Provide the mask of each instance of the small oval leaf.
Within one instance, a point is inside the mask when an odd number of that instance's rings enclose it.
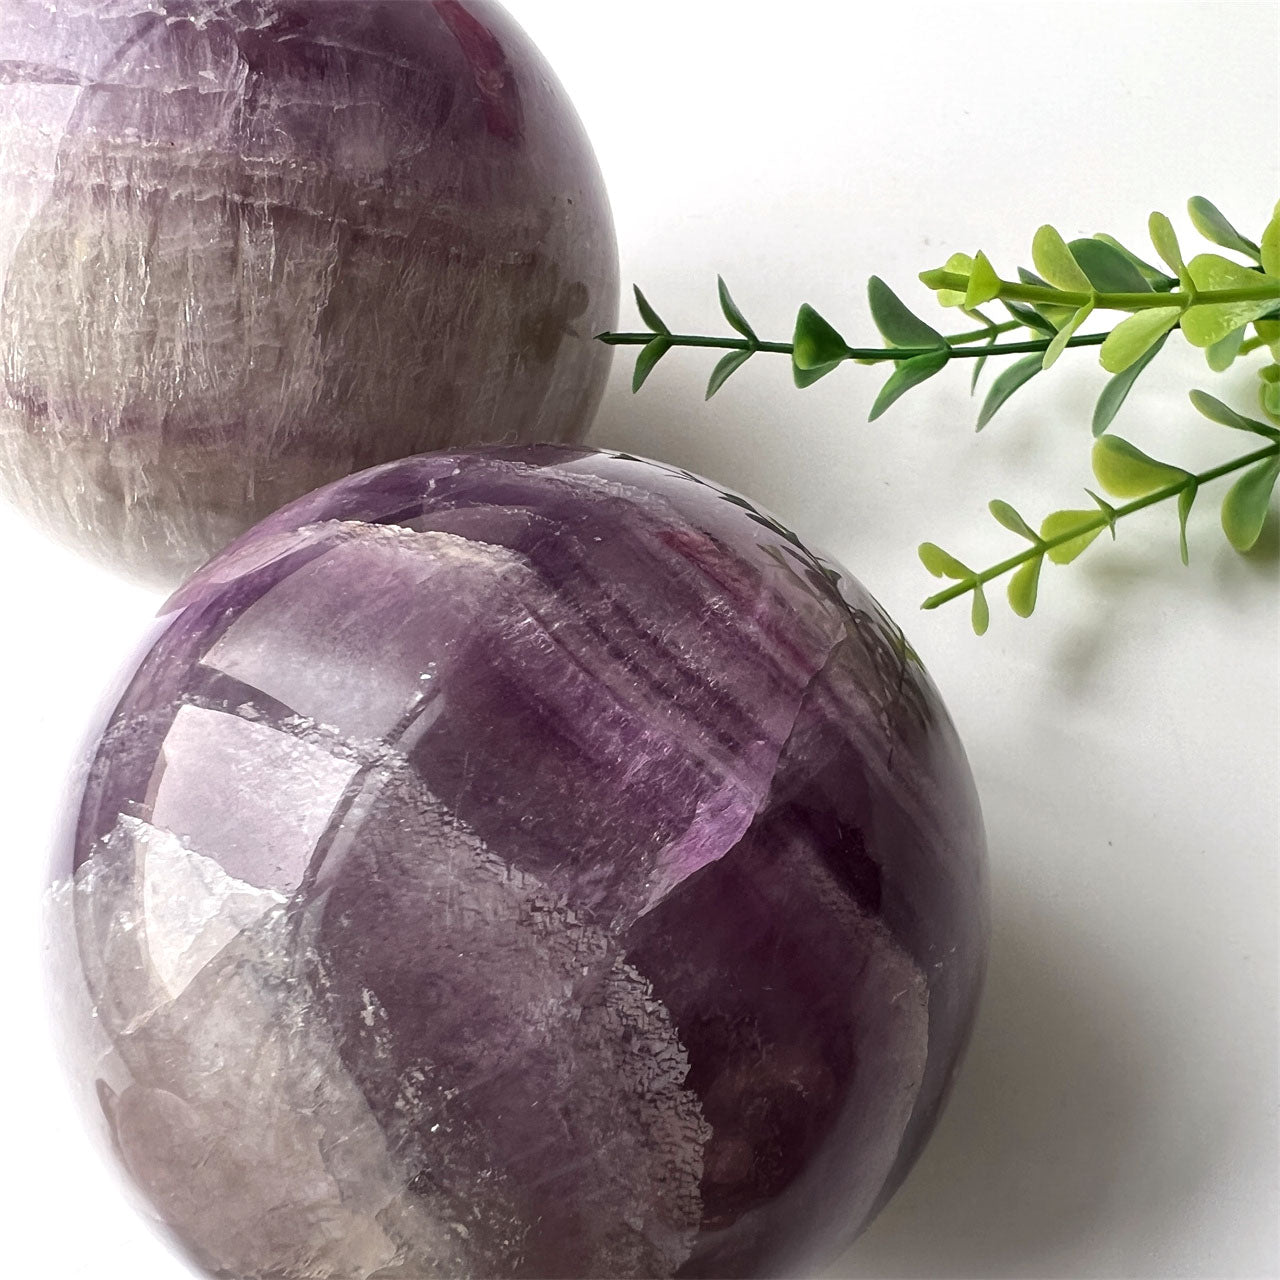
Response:
[[[1107,526],[1105,518],[1096,510],[1062,510],[1046,516],[1041,527],[1041,536],[1044,541],[1051,543],[1056,539],[1063,538],[1063,542],[1047,547],[1047,556],[1056,564],[1067,564],[1079,556]]]
[[[1032,249],[1033,261],[1037,271],[1048,283],[1059,290],[1088,294],[1092,287],[1089,280],[1060,234],[1051,226],[1046,224],[1038,229],[1033,238]]]
[[[1038,544],[1041,539],[1010,503],[997,499],[989,502],[989,510],[993,517],[1005,528],[1020,535],[1032,542]]]
[[[1184,566],[1189,565],[1189,554],[1186,529],[1188,517],[1198,492],[1198,486],[1193,482],[1185,488],[1179,495],[1177,505],[1179,524],[1180,553],[1181,561]]]
[[[1187,479],[1189,474],[1181,469],[1161,462],[1147,455],[1124,439],[1111,435],[1103,435],[1095,441],[1092,453],[1092,463],[1095,476],[1104,489],[1113,496],[1127,498],[1139,498]]]
[[[925,568],[934,576],[961,580],[974,576],[969,568],[938,546],[930,542],[924,542],[918,546],[918,555]]]
[[[793,380],[796,387],[802,389],[809,387],[839,367],[840,361],[835,361],[810,369],[801,369],[793,364]]]
[[[754,353],[750,350],[733,350],[724,355],[717,363],[710,376],[705,395],[706,401],[713,397],[724,384]]]
[[[1078,309],[1071,318],[1058,332],[1049,344],[1042,357],[1043,368],[1047,369],[1055,363],[1067,346],[1070,339],[1092,312],[1095,303],[1091,300]]]
[[[1280,364],[1271,364],[1258,371],[1260,381],[1259,398],[1262,409],[1275,421],[1280,422]]]
[[[638,286],[633,285],[633,289],[637,307],[643,320],[655,334],[669,335],[670,330],[657,314]]]
[[[1220,400],[1206,392],[1196,389],[1189,392],[1189,398],[1192,404],[1204,417],[1218,424],[1235,429],[1256,433],[1272,439],[1276,438],[1278,433],[1266,424],[1238,413]]]
[[[799,308],[793,338],[793,365],[799,371],[821,370],[823,374],[848,357],[849,348],[842,335],[812,307],[806,303]]]
[[[1222,372],[1229,368],[1238,356],[1245,337],[1246,326],[1241,326],[1205,349],[1207,365],[1215,372]]]
[[[1195,346],[1207,347],[1226,337],[1235,329],[1265,315],[1275,306],[1280,295],[1279,291],[1272,296],[1222,303],[1197,304],[1190,307],[1183,316],[1182,329],[1188,340]],[[1197,290],[1252,289],[1267,282],[1255,271],[1215,254],[1200,254],[1187,267],[1188,276]]]
[[[974,259],[967,290],[964,297],[964,306],[968,309],[973,309],[998,297],[1000,292],[1002,283],[997,273],[984,252],[979,251]]]
[[[978,417],[976,429],[980,431],[985,427],[1003,404],[1022,386],[1043,369],[1043,358],[1039,352],[1023,357],[1003,371],[993,382],[988,392]]]
[[[1151,285],[1131,260],[1107,242],[1096,238],[1084,238],[1071,241],[1068,247],[1095,290],[1108,293],[1151,292]]]
[[[1157,253],[1174,274],[1185,286],[1188,278],[1175,231],[1167,216],[1159,212],[1151,212],[1148,223],[1149,233]]]
[[[882,388],[869,414],[869,421],[874,421],[880,416],[905,392],[936,374],[947,364],[950,358],[949,349],[944,348],[908,358],[899,362],[893,373]]]
[[[1272,492],[1280,475],[1280,451],[1249,469],[1230,489],[1224,499],[1221,511],[1221,521],[1223,529],[1232,546],[1241,553],[1251,550],[1259,538],[1268,512]]]
[[[1206,239],[1220,246],[1242,253],[1256,261],[1260,260],[1259,246],[1243,237],[1216,207],[1204,197],[1194,196],[1188,202],[1188,213],[1195,228]]]
[[[1018,303],[1002,299],[1002,304],[1010,313],[1013,317],[1029,328],[1045,336],[1052,337],[1057,331],[1056,326],[1031,307]]]
[[[971,614],[971,622],[975,635],[980,636],[984,635],[988,629],[990,617],[989,606],[981,584],[975,584],[973,591],[973,598]]]
[[[659,335],[645,345],[638,354],[633,375],[632,386],[633,393],[639,391],[660,359],[671,349],[672,343],[669,337]]]
[[[1034,611],[1037,600],[1039,578],[1043,563],[1043,556],[1037,555],[1020,566],[1013,574],[1008,584],[1007,593],[1010,605],[1015,614],[1023,618],[1029,618]]]
[[[1100,352],[1100,362],[1105,370],[1114,374],[1122,372],[1139,359],[1180,321],[1182,314],[1180,307],[1172,306],[1139,311],[1121,321],[1104,340]]]
[[[1098,399],[1093,415],[1092,432],[1095,437],[1102,435],[1110,425],[1140,374],[1156,357],[1167,340],[1167,334],[1163,334],[1140,357],[1126,368],[1109,379]]]
[[[1262,235],[1260,246],[1260,258],[1263,269],[1270,276],[1280,279],[1280,202],[1277,202],[1273,215]]]
[[[722,311],[729,324],[740,334],[753,343],[758,341],[756,334],[731,296],[722,276],[717,276],[719,299]]]
[[[1260,319],[1254,322],[1254,329],[1260,339],[1270,347],[1274,360],[1280,362],[1280,320]]]
[[[946,342],[941,334],[912,313],[883,280],[873,275],[868,282],[868,300],[873,321],[885,340],[894,346],[910,348],[946,348]]]
[[[1140,258],[1115,238],[1105,233],[1096,233],[1093,238],[1110,246],[1127,259],[1152,287],[1156,291],[1167,291],[1178,283],[1176,277],[1171,277]]]

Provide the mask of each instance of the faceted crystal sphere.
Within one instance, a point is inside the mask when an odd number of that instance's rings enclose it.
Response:
[[[848,575],[745,500],[686,473],[619,454],[548,445],[423,455],[347,478],[276,512],[199,571],[169,600],[90,757],[78,818],[56,874],[52,942],[78,1083],[96,1120],[155,1214],[210,1274],[256,1280],[524,1277],[773,1276],[810,1273],[858,1232],[905,1174],[934,1123],[971,1025],[984,967],[987,928],[983,838],[974,787],[952,724],[903,634]]]
[[[137,578],[172,584],[262,516],[319,485],[377,463],[451,444],[582,439],[602,392],[611,352],[592,338],[616,319],[617,263],[612,224],[598,166],[570,102],[537,50],[498,6],[483,0],[0,0],[0,489],[57,535]]]

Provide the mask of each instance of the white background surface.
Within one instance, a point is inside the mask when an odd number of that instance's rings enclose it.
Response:
[[[1178,564],[1174,515],[1157,508],[1067,569],[1046,567],[1037,615],[1021,622],[994,592],[992,630],[980,641],[969,632],[963,604],[922,615],[915,606],[934,586],[914,557],[923,537],[985,565],[1014,544],[984,513],[988,498],[1005,497],[1031,517],[1078,502],[1089,479],[1089,412],[1104,376],[1089,352],[1074,352],[1018,394],[979,438],[963,371],[949,370],[867,425],[882,371],[849,365],[805,393],[793,390],[785,359],[759,356],[708,406],[701,395],[713,356],[673,352],[634,399],[623,352],[592,440],[686,465],[750,494],[846,563],[906,627],[960,725],[984,800],[992,857],[994,944],[988,991],[969,1060],[935,1140],[898,1196],[831,1277],[1272,1277],[1280,1273],[1277,1237],[1278,612],[1280,541],[1274,509],[1259,552],[1243,560],[1224,544],[1209,491],[1191,518],[1192,566]],[[1149,210],[1166,210],[1189,241],[1185,197],[1205,193],[1255,237],[1280,191],[1277,6],[1235,3],[858,5],[840,2],[508,0],[561,75],[594,139],[614,202],[624,270],[678,330],[722,333],[713,295],[719,270],[762,336],[787,339],[798,302],[811,301],[855,342],[874,339],[863,301],[866,276],[879,273],[930,319],[937,315],[915,272],[981,246],[1009,274],[1045,220],[1070,237],[1107,229],[1138,248]],[[90,709],[157,602],[52,547],[8,510],[0,512],[0,642],[6,705],[0,754],[9,912],[0,936],[5,995],[0,1076],[8,1185],[0,1194],[6,1273],[22,1280],[167,1280],[185,1274],[130,1213],[82,1143],[45,1046],[38,977],[37,896],[63,778]],[[1240,438],[1198,421],[1184,396],[1196,384],[1251,403],[1253,370],[1218,377],[1175,338],[1123,411],[1115,430],[1174,462],[1204,466],[1233,455]]]

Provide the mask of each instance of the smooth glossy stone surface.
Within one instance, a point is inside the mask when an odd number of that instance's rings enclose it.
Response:
[[[425,450],[478,441],[579,440],[588,430],[611,356],[592,336],[615,321],[618,268],[612,224],[598,167],[572,106],[537,50],[498,6],[477,0],[2,0],[0,21],[0,489],[57,535],[142,580],[172,583],[280,504],[357,469]]]
[[[987,929],[983,837],[972,781],[949,718],[901,632],[855,582],[746,501],[685,473],[617,454],[549,446],[422,456],[350,477],[275,513],[206,566],[169,601],[91,756],[74,835],[60,856],[51,940],[79,1086],[135,1183],[192,1256],[213,1274],[241,1277],[762,1276],[810,1273],[856,1233],[904,1175],[934,1123],[971,1025],[984,967]]]

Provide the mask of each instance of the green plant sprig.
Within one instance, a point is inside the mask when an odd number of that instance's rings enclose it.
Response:
[[[1033,271],[1019,267],[1016,280],[1002,278],[984,253],[952,255],[943,266],[919,275],[943,307],[956,308],[983,327],[947,336],[914,314],[882,279],[870,277],[867,290],[871,318],[887,346],[853,346],[809,304],[800,306],[791,343],[761,341],[719,278],[720,308],[737,338],[675,334],[636,287],[636,303],[649,331],[598,335],[606,344],[639,346],[632,388],[638,391],[661,359],[676,346],[725,350],[706,385],[708,399],[757,352],[789,354],[796,386],[806,388],[846,362],[895,364],[868,414],[876,420],[905,392],[938,373],[954,359],[972,359],[971,392],[989,358],[1021,355],[992,381],[975,423],[981,431],[1013,394],[1072,347],[1097,346],[1102,367],[1111,375],[1098,398],[1092,419],[1094,469],[1104,490],[1133,500],[1117,508],[1091,492],[1095,510],[1054,512],[1037,533],[1005,502],[990,503],[993,516],[1032,543],[1025,551],[977,573],[931,543],[921,544],[921,558],[934,575],[955,578],[954,585],[924,601],[927,609],[972,592],[974,630],[985,631],[990,616],[982,587],[1009,572],[1009,604],[1024,618],[1034,610],[1043,560],[1068,563],[1117,520],[1164,501],[1177,501],[1182,559],[1187,561],[1186,519],[1201,484],[1245,470],[1223,501],[1222,522],[1231,544],[1243,553],[1256,544],[1280,470],[1280,431],[1244,416],[1203,392],[1191,393],[1196,409],[1217,423],[1266,436],[1268,446],[1197,475],[1152,459],[1123,440],[1105,435],[1140,375],[1151,365],[1175,330],[1204,351],[1209,368],[1220,373],[1242,356],[1267,349],[1272,361],[1259,370],[1259,397],[1265,416],[1280,423],[1280,203],[1258,242],[1246,238],[1205,198],[1188,201],[1189,219],[1204,238],[1248,261],[1203,252],[1186,261],[1170,220],[1158,211],[1149,217],[1148,232],[1163,269],[1149,264],[1108,234],[1067,241],[1051,226],[1042,226],[1031,240]],[[1104,311],[1125,313],[1110,331],[1079,333],[1087,319]],[[980,309],[997,302],[1012,318],[996,323]],[[1019,328],[1028,332],[1022,341],[1000,341]]]
[[[1249,470],[1226,494],[1221,507],[1221,522],[1228,539],[1239,552],[1250,550],[1260,536],[1273,488],[1280,473],[1280,431],[1256,420],[1242,418],[1206,392],[1192,392],[1192,403],[1212,420],[1257,434],[1270,441],[1266,446],[1195,474],[1154,459],[1119,437],[1107,435],[1094,442],[1093,471],[1100,485],[1114,497],[1130,497],[1134,500],[1116,507],[1088,489],[1096,510],[1061,510],[1047,515],[1037,533],[1009,503],[993,499],[988,508],[999,524],[1029,541],[1030,546],[978,573],[933,543],[922,543],[918,553],[922,563],[934,576],[954,579],[953,585],[923,601],[922,607],[929,610],[972,592],[972,624],[977,635],[986,632],[990,612],[983,588],[992,581],[1012,573],[1007,592],[1010,606],[1017,615],[1028,618],[1035,608],[1039,579],[1045,558],[1056,564],[1068,564],[1082,554],[1104,529],[1110,529],[1114,540],[1118,521],[1154,505],[1177,498],[1181,558],[1184,565],[1189,561],[1186,527],[1188,516],[1201,487],[1235,472]]]

